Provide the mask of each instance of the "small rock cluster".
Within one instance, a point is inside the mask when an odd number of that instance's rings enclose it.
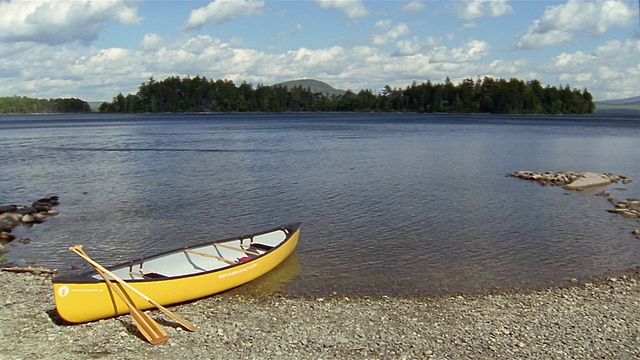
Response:
[[[29,206],[7,205],[0,205],[0,254],[8,251],[3,245],[15,240],[16,236],[11,233],[13,229],[19,225],[30,226],[37,223],[42,223],[49,217],[57,215],[59,211],[52,209],[59,204],[59,196],[51,196],[46,198],[42,198],[34,202]],[[28,243],[30,240],[26,238],[19,240],[24,243]]]
[[[529,171],[518,171],[508,174],[509,176],[538,182],[543,185],[562,186],[566,189],[573,190],[581,190],[588,187],[599,186],[622,182],[624,185],[633,181],[627,177],[622,175],[615,175],[611,173],[576,172],[572,171],[564,172],[556,172],[548,171],[544,173]],[[631,198],[624,200],[620,200],[610,196],[610,191],[600,191],[596,196],[608,197],[609,202],[615,207],[607,212],[618,214],[626,218],[633,219],[640,219],[640,199],[636,198]],[[640,229],[635,229],[631,232],[640,240]]]
[[[608,201],[614,205],[614,209],[608,210],[608,212],[613,213],[619,214],[626,218],[636,219],[640,217],[640,199],[634,198],[630,198],[626,200],[620,200],[613,197],[609,197]]]
[[[614,206],[614,209],[606,210],[611,213],[618,214],[626,218],[633,219],[640,219],[640,199],[636,198],[629,198],[625,200],[620,200],[613,197],[609,197],[608,199],[610,203]],[[631,232],[640,240],[640,229],[636,229]]]
[[[609,183],[617,183],[621,181],[624,185],[632,181],[624,175],[616,175],[609,173],[575,172],[577,171],[556,172],[548,171],[543,173],[531,171],[516,171],[507,175],[509,176],[538,182],[543,185],[562,186],[568,185],[579,179],[587,178],[591,176],[604,179],[609,181]]]

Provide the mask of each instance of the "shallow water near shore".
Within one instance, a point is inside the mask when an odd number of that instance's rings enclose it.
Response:
[[[19,265],[33,260],[38,265],[69,271],[70,267],[87,268],[83,261],[66,249],[80,243],[96,260],[110,264],[194,243],[244,234],[292,222],[304,223],[296,254],[275,271],[242,290],[249,292],[280,291],[291,294],[325,294],[330,293],[407,295],[470,292],[543,286],[628,269],[640,265],[640,242],[631,233],[640,223],[606,212],[612,204],[595,195],[601,188],[574,192],[505,176],[515,170],[609,172],[630,177],[634,182],[606,187],[616,198],[640,197],[640,169],[637,164],[640,129],[640,118],[586,117],[545,117],[378,114],[97,115],[95,115],[0,116],[0,203],[26,204],[47,195],[60,195],[59,215],[33,227],[15,229],[16,236],[31,238],[30,244],[11,243],[4,257]]]

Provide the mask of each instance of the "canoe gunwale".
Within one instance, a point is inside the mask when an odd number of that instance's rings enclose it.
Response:
[[[186,250],[205,247],[249,238],[253,241],[253,237],[278,231],[284,231],[286,235],[284,240],[258,256],[246,261],[234,263],[227,266],[199,272],[181,275],[165,276],[154,278],[141,278],[127,279],[126,282],[133,283],[158,282],[207,275],[217,272],[227,271],[235,267],[251,263],[263,259],[273,253],[286,244],[300,229],[302,223],[293,223],[286,225],[259,232],[191,245],[166,251],[146,257],[140,258],[105,267],[111,271],[122,268],[132,268],[147,261],[164,257],[173,254],[185,252]],[[52,282],[55,284],[72,284],[105,283],[103,279],[93,277],[98,273],[94,270],[89,270],[78,274],[64,275],[53,278]]]

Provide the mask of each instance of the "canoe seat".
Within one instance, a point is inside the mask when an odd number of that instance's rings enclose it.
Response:
[[[251,243],[251,245],[250,246],[254,248],[266,251],[270,250],[274,247],[273,246],[257,243]]]
[[[154,272],[145,272],[143,275],[145,279],[162,278],[166,278],[167,276]]]
[[[166,278],[168,276],[151,271],[146,271],[142,269],[138,269],[140,270],[140,272],[136,272],[132,271],[128,272],[132,275],[146,279]]]

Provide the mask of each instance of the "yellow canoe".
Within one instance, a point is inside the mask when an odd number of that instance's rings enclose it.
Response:
[[[156,302],[162,305],[169,305],[194,300],[222,292],[249,282],[270,271],[287,258],[294,250],[297,245],[301,223],[295,223],[266,231],[182,248],[108,267],[107,269]],[[97,272],[91,271],[82,274],[57,277],[53,279],[54,296],[57,310],[61,318],[68,322],[77,323],[92,321],[128,313],[128,307],[118,296],[110,291],[103,279]],[[127,290],[119,284],[114,284],[124,291],[139,309],[153,308],[152,304]]]

